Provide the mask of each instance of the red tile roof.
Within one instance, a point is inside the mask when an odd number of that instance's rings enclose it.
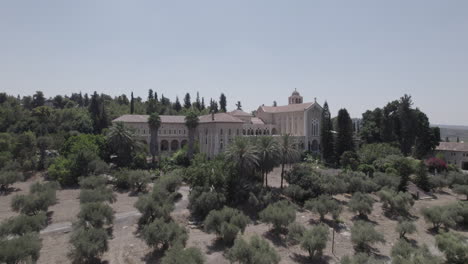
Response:
[[[112,122],[117,122],[136,123],[147,123],[148,121],[149,115],[123,115],[113,120]],[[185,123],[185,116],[167,115],[160,115],[161,122],[164,123]]]
[[[261,106],[261,108],[264,112],[269,113],[275,113],[288,112],[292,112],[303,111],[314,104],[314,102],[308,102],[310,103],[294,104],[287,105],[281,106]]]
[[[218,113],[214,114],[214,121],[211,114],[207,115],[199,116],[199,122],[202,123],[209,123],[213,122],[224,123],[244,123],[244,121],[243,121],[238,118],[226,113]]]
[[[440,141],[439,146],[436,147],[436,150],[441,151],[455,151],[468,152],[468,143],[456,142],[441,142]]]

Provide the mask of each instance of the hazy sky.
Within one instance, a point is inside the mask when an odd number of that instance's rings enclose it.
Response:
[[[134,91],[135,95],[146,98],[149,87],[171,99],[189,92],[194,96],[197,90],[207,100],[224,92],[227,96],[230,110],[239,99],[246,110],[255,110],[260,104],[271,105],[275,99],[279,104],[287,104],[287,98],[296,87],[306,101],[328,101],[334,115],[341,108],[347,108],[353,117],[359,117],[367,109],[377,107],[406,93],[411,94],[416,105],[429,115],[431,123],[468,125],[468,0],[405,0],[333,1],[222,0],[158,1],[77,0],[37,1],[6,0],[0,2],[0,90],[12,94],[30,94],[40,89],[48,96],[81,91],[90,93],[95,90],[113,95]]]

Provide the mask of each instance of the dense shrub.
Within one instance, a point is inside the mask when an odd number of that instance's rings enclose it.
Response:
[[[138,193],[146,190],[147,186],[151,181],[151,175],[149,172],[142,170],[123,170],[115,174],[114,184],[117,188],[122,189],[129,189],[134,192]]]
[[[446,174],[437,174],[433,175],[429,175],[429,183],[432,189],[438,191],[442,190],[443,188],[448,186],[449,184],[449,179],[448,179]]]
[[[74,229],[71,236],[70,241],[72,248],[70,253],[70,257],[74,260],[79,263],[97,263],[102,254],[108,250],[108,234],[106,230],[101,228],[91,228],[79,227]]]
[[[401,220],[403,221],[399,221],[397,226],[396,228],[396,232],[399,233],[399,237],[402,238],[406,238],[406,234],[412,234],[416,232],[416,226],[413,221]]]
[[[285,179],[289,185],[293,185],[298,186],[302,189],[301,193],[302,198],[302,202],[313,197],[319,196],[322,192],[320,184],[322,176],[315,170],[309,165],[304,163],[294,165],[292,169],[285,174]],[[295,190],[294,193],[299,194],[298,190]],[[299,198],[299,196],[296,197]]]
[[[419,247],[414,246],[405,240],[399,239],[392,248],[391,252],[392,262],[394,264],[413,264],[417,263],[426,264],[441,264],[444,262],[442,258],[432,255],[426,245]]]
[[[378,172],[374,174],[373,181],[378,187],[377,189],[387,188],[390,189],[397,190],[400,181],[400,177],[394,174],[387,174],[382,172]]]
[[[359,156],[353,151],[346,151],[341,155],[340,160],[340,164],[343,168],[355,171],[357,170],[360,164]]]
[[[30,216],[22,214],[15,217],[10,218],[4,221],[0,226],[0,237],[8,235],[14,235],[21,236],[33,232],[38,232],[42,229],[47,225],[47,217],[45,212],[41,212],[36,215]]]
[[[71,168],[72,164],[71,160],[62,156],[57,158],[56,158],[52,164],[49,167],[47,171],[47,178],[51,180],[59,182],[62,186],[69,186],[74,184],[74,178],[73,180],[72,175]]]
[[[148,224],[142,229],[141,234],[143,239],[149,247],[167,249],[176,245],[184,247],[188,238],[187,231],[182,227],[181,227],[173,221],[166,222],[164,219],[159,218]]]
[[[9,239],[5,238],[0,238],[0,263],[35,263],[39,259],[41,246],[41,240],[38,234],[32,233],[27,233],[27,234]]]
[[[359,192],[355,192],[357,193],[354,193],[348,204],[349,210],[355,213],[358,213],[360,217],[366,218],[368,214],[372,212],[374,202],[373,198],[368,195],[369,194],[364,194]]]
[[[459,264],[464,264],[468,263],[468,243],[466,242],[466,238],[459,234],[451,232],[445,232],[447,233],[440,234],[436,236],[436,245],[445,255],[448,263]]]
[[[135,204],[135,207],[142,215],[139,220],[140,227],[149,223],[158,218],[162,218],[166,220],[170,220],[170,213],[174,208],[173,202],[176,194],[170,193],[158,186],[154,186],[152,193],[141,195]]]
[[[447,173],[448,184],[451,189],[454,185],[468,185],[468,175],[461,172],[451,171]]]
[[[30,194],[26,195],[18,195],[14,196],[11,202],[12,209],[17,212],[20,212],[27,215],[35,215],[42,211],[47,212],[49,206],[56,204],[56,185],[52,183],[36,183],[30,186]]]
[[[457,184],[453,186],[453,191],[458,194],[460,195],[464,195],[466,196],[465,199],[468,200],[468,185],[461,185]]]
[[[441,159],[436,157],[433,157],[426,160],[425,159],[425,163],[427,167],[430,172],[439,172],[446,171],[447,169],[447,165],[445,161]]]
[[[236,238],[234,245],[228,252],[226,257],[229,261],[233,262],[237,262],[241,264],[256,264],[260,263],[265,264],[276,264],[280,262],[280,257],[273,247],[265,240],[261,238],[256,235],[251,237],[250,242],[248,242],[241,238]]]
[[[326,195],[322,195],[317,198],[310,200],[306,201],[305,205],[304,206],[306,209],[316,213],[320,215],[321,222],[322,221],[323,221],[326,214],[330,213],[331,214],[333,219],[337,220],[342,210],[342,206],[335,200],[330,196]]]
[[[172,172],[160,177],[155,183],[156,186],[160,186],[169,192],[175,192],[179,187],[182,183],[183,177],[182,179],[181,172],[177,170],[173,171]]]
[[[371,165],[366,164],[363,164],[359,165],[357,170],[361,172],[362,172],[368,176],[372,178],[373,177],[375,172],[375,168]]]
[[[353,245],[356,252],[369,252],[372,248],[375,243],[384,243],[385,241],[383,235],[375,230],[372,224],[367,222],[361,221],[356,221],[351,229],[351,241]]]
[[[87,227],[100,228],[104,227],[106,225],[112,225],[114,217],[114,213],[112,209],[109,205],[103,203],[97,202],[93,202],[91,203],[86,203],[81,205],[81,209],[78,215],[78,222],[79,224]]]
[[[340,175],[343,180],[347,183],[349,193],[361,192],[362,193],[369,193],[374,191],[377,190],[378,186],[367,176],[364,173],[360,172],[352,172],[348,171],[341,174]]]
[[[21,172],[13,171],[0,171],[0,194],[8,191],[10,185],[14,184],[15,182],[20,181],[24,179],[23,175]]]
[[[434,206],[429,208],[422,208],[421,212],[426,221],[432,223],[434,229],[435,229],[437,232],[442,225],[446,228],[449,228],[454,226],[457,224],[458,214],[457,208],[453,206]]]
[[[254,192],[256,193],[255,195],[253,191],[249,193],[248,204],[254,211],[260,211],[264,209],[270,204],[275,202],[278,201],[279,197],[279,193],[277,192],[273,192],[264,188],[260,187],[260,189]]]
[[[293,206],[289,204],[289,202],[283,200],[270,205],[260,213],[260,218],[263,222],[267,223],[272,224],[274,232],[279,232],[286,227],[295,220],[296,216],[296,212]]]
[[[367,164],[372,165],[376,160],[380,159],[384,159],[388,156],[390,155],[401,156],[401,152],[398,148],[391,145],[387,143],[375,143],[373,144],[365,144],[360,148],[359,149],[357,153],[361,162],[365,164]]]
[[[320,225],[315,225],[312,229],[306,230],[301,240],[301,248],[305,250],[309,253],[310,258],[318,257],[321,256],[323,251],[326,247],[328,239],[328,235],[329,231],[327,226],[322,224]]]
[[[340,264],[383,264],[385,263],[374,258],[374,257],[364,253],[359,253],[351,257],[349,256],[345,256],[341,259]]]
[[[189,196],[189,208],[193,216],[203,220],[210,211],[215,210],[221,209],[225,205],[226,201],[226,197],[224,193],[216,192],[218,191],[208,189],[208,188],[197,187],[192,189]]]
[[[188,248],[184,249],[183,248],[179,246],[175,246],[170,249],[166,252],[164,256],[161,260],[161,264],[201,264],[205,263],[205,258],[203,254],[200,249],[191,247],[192,248]]]
[[[90,176],[88,177],[81,177],[79,180],[79,184],[81,189],[97,189],[105,187],[107,183],[107,179],[105,177],[101,176]]]
[[[204,222],[204,227],[207,232],[213,232],[217,234],[227,244],[232,244],[238,233],[241,232],[243,233],[248,223],[250,222],[247,216],[246,216],[241,212],[239,210],[227,207],[225,207],[221,210],[215,210],[210,212],[206,218]]]
[[[416,170],[416,178],[414,179],[414,183],[420,188],[425,191],[429,191],[433,188],[432,187],[430,184],[429,178],[427,174],[427,169],[424,163],[423,162],[419,162],[419,163]]]
[[[383,205],[383,209],[393,215],[407,216],[411,213],[409,211],[414,204],[414,200],[411,195],[411,194],[403,192],[397,192],[393,190],[387,189],[383,189],[377,193]]]
[[[112,203],[116,201],[116,198],[112,190],[111,190],[107,188],[100,188],[102,189],[97,189],[93,190],[89,189],[84,189],[80,191],[79,200],[80,198],[80,203],[84,203],[103,202],[108,202]]]
[[[303,225],[297,222],[292,222],[294,223],[289,224],[287,228],[288,229],[287,240],[290,244],[294,245],[300,243],[302,239],[304,232],[305,234],[306,229]]]
[[[286,188],[283,189],[283,193],[287,196],[291,198],[294,202],[301,204],[308,198],[311,196],[310,192],[307,191],[298,185],[293,184],[289,184]]]
[[[329,195],[333,195],[345,193],[347,192],[349,188],[348,186],[348,182],[344,181],[341,175],[334,175],[330,173],[328,174],[325,172],[321,174],[321,178],[319,184],[322,191],[321,193],[324,193]]]

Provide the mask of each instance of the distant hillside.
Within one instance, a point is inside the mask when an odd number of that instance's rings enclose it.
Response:
[[[450,142],[454,142],[457,140],[457,136],[460,140],[461,141],[468,142],[468,126],[452,125],[431,125],[440,127],[441,133],[441,139],[445,141],[446,137],[448,137]]]

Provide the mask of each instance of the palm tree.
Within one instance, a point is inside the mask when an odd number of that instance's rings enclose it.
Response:
[[[280,156],[280,146],[277,140],[270,136],[263,136],[258,138],[256,144],[259,155],[259,166],[261,170],[262,176],[262,185],[265,181],[265,186],[268,187],[268,173],[272,171],[275,166],[279,164]]]
[[[284,170],[285,164],[290,163],[298,159],[299,157],[299,152],[294,148],[293,143],[289,134],[286,134],[281,137],[280,147],[281,163],[281,188],[283,188]]]
[[[186,117],[185,118],[185,125],[187,126],[188,130],[188,138],[189,136],[188,146],[187,157],[191,160],[193,156],[194,150],[195,133],[196,129],[197,128],[199,123],[199,119],[197,115],[193,110],[189,111]]]
[[[158,129],[160,128],[161,124],[161,120],[158,114],[155,112],[150,115],[148,120],[148,124],[150,129],[150,152],[152,156],[152,163],[154,167],[155,162],[155,158],[158,154],[159,150],[158,143]]]
[[[117,156],[117,162],[119,166],[128,165],[131,161],[133,153],[138,150],[141,149],[142,145],[137,139],[135,134],[130,130],[126,128],[122,122],[117,122],[110,128],[106,138],[107,142],[111,149]]]
[[[232,143],[228,147],[225,153],[227,160],[233,161],[237,166],[239,170],[240,177],[243,178],[244,176],[244,171],[251,169],[258,165],[259,157],[255,145],[250,143],[248,138],[244,137],[236,137]]]

